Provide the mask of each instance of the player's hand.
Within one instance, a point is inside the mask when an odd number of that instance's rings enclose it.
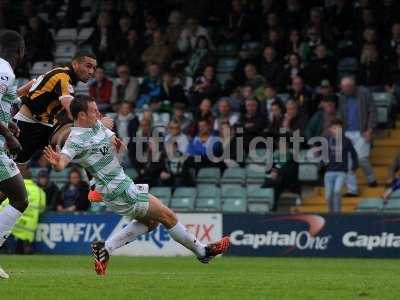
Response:
[[[6,137],[5,136],[6,142],[6,144],[9,151],[11,155],[17,155],[21,150],[22,152],[22,147],[21,145],[15,136],[11,135],[10,135]]]
[[[16,123],[12,121],[11,120],[8,124],[8,128],[14,136],[18,137],[20,133],[20,130]]]
[[[47,145],[43,151],[44,158],[53,166],[57,166],[59,164],[61,156],[60,155],[58,152],[54,151],[52,147]]]
[[[113,147],[116,149],[117,153],[119,153],[123,144],[123,141],[122,143],[121,139],[118,138],[114,136],[114,137],[111,142],[112,142]]]
[[[114,122],[112,118],[105,116],[107,117],[102,117],[101,119],[101,123],[106,127],[111,130],[114,128]]]

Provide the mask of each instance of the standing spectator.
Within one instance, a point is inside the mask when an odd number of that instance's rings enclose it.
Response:
[[[156,63],[161,66],[162,66],[166,65],[170,58],[171,54],[169,47],[166,45],[164,41],[161,32],[158,30],[154,30],[152,36],[152,42],[149,46],[149,47],[145,49],[142,55],[142,60],[145,65],[149,65],[151,63]]]
[[[95,99],[98,107],[101,112],[105,112],[110,111],[111,107],[111,98],[113,86],[113,82],[105,75],[103,67],[99,66],[96,70],[95,75],[95,80],[90,84],[89,89],[89,95]]]
[[[310,64],[306,68],[304,72],[305,80],[309,86],[313,88],[317,87],[321,80],[320,78],[327,79],[331,82],[335,82],[337,77],[336,72],[336,63],[334,59],[328,55],[327,49],[325,45],[321,44],[315,48],[315,58],[311,60]]]
[[[262,58],[261,58],[259,66],[260,66],[260,72],[261,74],[269,84],[276,84],[277,82],[278,75],[280,74],[281,70],[281,64],[277,58],[276,56],[276,52],[274,48],[270,46],[268,46],[264,48],[264,49]]]
[[[49,174],[46,170],[42,170],[38,173],[37,178],[37,184],[40,188],[44,190],[46,197],[46,210],[49,211],[57,211],[57,205],[59,202],[61,195],[60,196],[60,191],[58,187],[54,182],[50,180],[49,175]]]
[[[187,153],[187,151],[189,143],[188,137],[181,131],[181,126],[180,122],[174,119],[169,122],[168,129],[167,133],[165,137],[165,143],[167,144],[172,143],[176,143],[177,145],[177,150],[183,154]]]
[[[89,190],[89,186],[84,180],[83,182],[81,173],[79,169],[71,169],[68,175],[68,181],[65,185],[61,190],[61,197],[58,203],[57,207],[57,211],[64,212],[85,211],[89,209],[90,204],[87,197]]]
[[[222,99],[218,101],[218,107],[217,116],[214,121],[214,125],[213,128],[215,131],[219,131],[222,123],[226,122],[231,126],[235,125],[239,120],[240,117],[239,114],[232,112],[231,109],[229,101],[225,98],[222,98]]]
[[[119,104],[118,108],[117,115],[114,119],[114,131],[121,140],[126,144],[130,142],[132,137],[134,136],[139,126],[139,121],[138,117],[133,114],[132,109],[132,103],[124,101]]]
[[[392,26],[391,34],[391,38],[385,46],[385,53],[386,59],[390,59],[394,56],[395,56],[396,49],[400,44],[400,22],[395,22]]]
[[[208,39],[204,36],[199,36],[197,39],[195,48],[192,52],[188,60],[188,63],[185,69],[187,75],[192,76],[190,77],[198,76],[200,71],[204,69],[205,66],[209,65],[213,65],[215,62],[215,58],[213,54],[211,49],[209,48],[209,44]]]
[[[305,115],[308,119],[309,118],[317,111],[319,104],[320,103],[314,103],[312,98],[312,94],[307,90],[304,84],[303,80],[300,76],[296,76],[292,78],[292,82],[291,89],[289,93],[290,97],[295,101],[296,101],[300,109]]]
[[[365,44],[362,50],[358,75],[358,80],[360,84],[370,87],[376,87],[380,86],[383,82],[383,63],[379,57],[377,47],[373,44]]]
[[[300,110],[298,102],[297,102],[293,100],[288,100],[286,103],[286,112],[283,119],[282,124],[282,129],[284,129],[289,136],[293,136],[294,132],[297,131],[299,132],[299,136],[304,136],[304,131],[306,123],[307,118],[301,110]]]
[[[97,60],[100,64],[106,61],[114,59],[113,44],[114,40],[113,37],[111,17],[107,12],[103,12],[99,14],[97,21],[97,27],[89,38],[88,40],[91,45],[93,50],[96,54]]]
[[[29,18],[29,26],[27,31],[25,35],[24,35],[26,51],[25,58],[28,62],[32,64],[38,61],[53,61],[53,56],[52,52],[54,47],[54,41],[51,34],[44,23],[44,21],[37,16],[32,16],[34,17]]]
[[[240,120],[240,123],[243,128],[243,134],[244,140],[243,138],[244,148],[248,152],[251,141],[256,137],[260,135],[262,131],[266,128],[268,123],[267,120],[268,120],[261,112],[260,106],[258,101],[252,98],[250,98],[245,100],[245,108]]]
[[[214,101],[218,98],[221,92],[221,88],[219,83],[215,77],[215,71],[213,66],[205,66],[202,76],[198,77],[195,81],[192,89],[191,100],[190,105],[196,107],[200,103],[201,99],[208,98]]]
[[[250,63],[249,63],[243,68],[244,74],[244,85],[250,85],[253,89],[254,91],[265,84],[265,80],[264,77],[259,74],[258,73],[256,68],[254,64]]]
[[[198,19],[194,17],[189,17],[186,22],[186,26],[182,31],[180,37],[178,41],[178,48],[181,52],[186,53],[190,51],[195,48],[196,43],[198,36],[205,36],[209,43],[210,49],[214,49],[214,47],[208,33],[207,29],[200,25]]]
[[[143,69],[143,65],[142,61],[137,57],[141,57],[143,49],[142,44],[138,37],[137,31],[133,29],[128,31],[127,36],[123,39],[119,41],[119,44],[117,44],[118,50],[116,54],[116,61],[118,65],[124,64],[128,65],[130,70],[130,74],[134,76],[138,76],[142,74]]]
[[[155,63],[151,63],[147,68],[147,73],[142,82],[140,86],[140,95],[138,100],[136,104],[136,108],[141,108],[145,105],[149,104],[151,98],[159,98],[161,93],[161,82],[160,73],[161,73],[159,65]]]
[[[187,104],[187,99],[182,86],[179,82],[179,80],[177,83],[176,79],[170,71],[166,71],[168,72],[164,72],[160,96],[159,97],[161,101],[169,101],[170,104],[180,103]]]
[[[325,197],[330,213],[340,213],[341,209],[341,191],[346,179],[346,175],[350,167],[349,159],[351,156],[351,171],[354,173],[358,167],[358,163],[357,154],[350,140],[343,135],[343,122],[338,119],[333,119],[329,125],[328,146],[329,160],[326,166],[326,172],[324,176]]]
[[[363,170],[368,182],[369,187],[373,187],[377,186],[376,178],[372,167],[369,160],[373,131],[377,124],[377,114],[375,104],[369,91],[365,88],[356,86],[355,80],[351,77],[347,76],[341,79],[341,93],[339,99],[339,114],[344,123],[343,127],[345,132],[345,136],[350,139],[357,153],[359,164]],[[358,188],[355,174],[350,172],[347,177],[347,185],[349,196],[356,195],[358,194]]]
[[[139,82],[136,77],[130,76],[129,67],[128,65],[119,65],[117,68],[117,72],[118,78],[117,78],[113,87],[111,99],[111,104],[114,105],[120,102],[125,101],[129,102],[133,104],[136,100],[138,95],[139,86]]]

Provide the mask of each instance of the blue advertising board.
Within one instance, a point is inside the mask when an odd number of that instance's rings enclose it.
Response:
[[[363,215],[359,214],[345,215],[304,214],[259,216],[238,214],[239,215],[223,215],[223,227],[224,235],[230,236],[231,244],[229,255],[264,256],[304,256],[337,257],[400,257],[400,215]]]

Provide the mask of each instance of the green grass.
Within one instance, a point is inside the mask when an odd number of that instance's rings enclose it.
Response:
[[[400,260],[284,258],[247,258],[225,257],[218,259],[207,265],[200,264],[193,258],[170,258],[112,257],[108,274],[104,277],[97,277],[92,269],[90,256],[0,256],[0,263],[11,276],[10,280],[0,280],[0,299],[58,300],[109,299],[115,300],[122,299],[238,299],[242,300],[253,299],[293,300],[330,299],[340,300],[349,299],[399,299]]]

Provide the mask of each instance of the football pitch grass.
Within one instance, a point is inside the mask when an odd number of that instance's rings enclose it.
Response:
[[[202,265],[193,258],[186,257],[164,258],[138,257],[112,257],[107,275],[103,277],[96,276],[92,268],[91,256],[8,256],[0,255],[0,263],[11,276],[10,280],[0,280],[0,300],[25,300],[102,299],[106,300],[133,299],[269,299],[277,300],[330,299],[400,299],[400,260],[304,258],[275,258],[223,257],[215,260],[208,265]]]

